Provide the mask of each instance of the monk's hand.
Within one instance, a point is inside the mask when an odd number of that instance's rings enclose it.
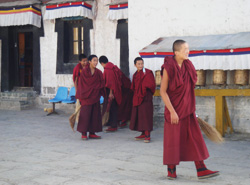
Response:
[[[176,112],[174,110],[173,113],[172,111],[170,115],[171,117],[171,124],[178,124],[179,122],[179,118]]]
[[[109,95],[109,99],[113,100],[114,98],[114,96],[111,92]]]

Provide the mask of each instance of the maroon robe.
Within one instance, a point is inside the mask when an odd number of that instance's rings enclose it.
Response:
[[[121,71],[117,66],[110,62],[108,62],[104,68],[104,72],[103,75],[105,83],[106,91],[106,96],[104,99],[104,106],[103,110],[105,111],[109,96],[110,91],[111,89],[114,96],[114,98],[112,101],[109,113],[109,119],[107,124],[105,125],[110,126],[113,128],[116,128],[118,123],[118,108],[122,101],[122,85],[121,76],[122,72]]]
[[[185,60],[180,68],[177,63],[173,57],[166,57],[163,65],[161,73],[163,74],[164,69],[168,72],[169,82],[167,92],[172,105],[176,112],[179,117],[179,124],[171,124],[171,119],[169,110],[165,106],[164,118],[165,116],[164,133],[164,145],[163,164],[166,165],[172,164],[173,165],[178,165],[180,161],[199,161],[207,159],[209,155],[207,148],[202,135],[200,129],[195,113],[195,96],[194,89],[197,78],[196,72],[194,67],[190,60]]]
[[[105,86],[103,77],[102,72],[98,69],[96,68],[94,73],[92,76],[90,68],[88,63],[88,65],[82,70],[79,81],[78,85],[78,89],[76,94],[76,98],[80,100],[81,104],[81,107],[79,119],[77,130],[78,131],[82,133],[85,132],[98,132],[102,131],[102,122],[100,104],[100,98],[104,91],[104,86]]]
[[[133,105],[130,124],[130,128],[131,130],[142,131],[152,131],[153,129],[153,103],[152,101],[156,86],[154,76],[151,70],[147,69],[146,69],[145,73],[142,71],[136,72],[133,76],[131,87],[134,93],[133,98]]]
[[[82,63],[78,63],[74,68],[73,73],[73,80],[74,84],[77,76],[78,79],[78,83],[79,81],[80,74],[83,68],[81,64]]]
[[[122,88],[121,73],[122,73],[120,69],[117,66],[110,62],[108,62],[104,68],[104,72],[103,75],[105,83],[105,87],[110,89],[112,90],[116,101],[118,105],[120,105],[122,100],[122,93],[121,86]]]
[[[122,80],[122,101],[119,107],[118,114],[118,120],[121,121],[127,121],[131,119],[132,106],[133,96],[133,92],[130,88],[131,86],[131,82],[129,78],[124,75],[124,73],[122,73],[121,82]]]

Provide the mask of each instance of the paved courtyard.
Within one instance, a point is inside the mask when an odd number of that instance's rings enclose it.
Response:
[[[163,141],[163,127],[156,128],[152,133],[152,142],[147,144],[133,139],[138,133],[130,131],[128,128],[122,129],[115,133],[100,133],[103,139],[84,141],[80,139],[80,133],[73,133],[69,125],[68,120],[69,114],[63,112],[59,115],[46,116],[42,109],[36,108],[32,110],[18,111],[6,111],[0,110],[0,185],[55,185],[59,184],[66,185],[144,185],[187,184],[191,185],[200,184],[233,185],[250,185],[250,136],[235,135],[227,137],[224,145],[216,145],[206,139],[211,158],[205,161],[208,168],[214,170],[219,170],[221,175],[217,177],[205,180],[198,180],[196,176],[195,165],[191,162],[183,162],[177,168],[178,179],[174,181],[167,180],[167,167],[162,165]]]

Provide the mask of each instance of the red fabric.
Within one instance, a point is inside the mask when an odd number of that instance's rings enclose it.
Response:
[[[195,98],[194,89],[197,78],[195,69],[190,60],[184,60],[181,69],[173,57],[166,57],[162,70],[166,68],[169,78],[169,83],[167,93],[174,108],[176,112],[179,117],[179,124],[171,124],[170,113],[166,107],[164,115],[165,117],[164,132],[164,148],[163,161],[164,165],[170,164],[175,165],[179,164],[180,161],[201,161],[207,159],[209,155],[207,148],[202,135],[200,129],[195,113]]]
[[[133,75],[133,79],[132,81],[131,88],[134,93],[133,100],[133,106],[137,106],[141,104],[143,100],[147,93],[147,89],[148,89],[154,94],[156,86],[154,76],[152,71],[148,69],[146,69],[145,74],[142,70],[138,72],[138,71]]]
[[[149,90],[147,90],[146,95],[143,100],[141,104],[137,106],[133,106],[132,109],[131,118],[129,127],[131,130],[140,131],[152,131],[153,129],[153,104],[152,100],[153,96],[152,92]]]
[[[105,83],[105,87],[106,87],[112,90],[115,98],[117,102],[118,105],[120,105],[122,101],[122,90],[121,92],[122,83],[121,79],[122,73],[120,69],[115,65],[110,62],[108,62],[105,67],[103,75]]]
[[[195,111],[195,97],[194,90],[195,84],[197,80],[197,75],[194,67],[191,61],[187,60],[184,61],[181,68],[179,66],[173,57],[166,57],[164,63],[162,67],[162,74],[164,69],[167,71],[169,79],[168,90],[167,88],[167,93],[169,96],[171,102],[176,112],[180,119],[181,119],[189,115]],[[165,107],[165,118],[168,122],[172,121],[170,119],[170,114],[169,110]]]
[[[101,100],[100,99],[101,95],[103,95],[104,90],[104,86],[105,86],[103,77],[102,72],[98,69],[96,68],[94,73],[92,76],[91,71],[89,65],[89,63],[82,71],[80,77],[78,85],[78,89],[76,95],[76,99],[80,99],[81,105],[91,105],[96,103]]]
[[[81,63],[79,63],[74,67],[73,74],[73,81],[75,84],[76,76],[79,80],[80,74],[83,68],[82,67]]]
[[[79,119],[77,127],[77,130],[78,132],[86,134],[86,132],[94,133],[97,132],[101,132],[102,130],[102,123],[101,110],[100,103],[98,102],[91,105],[82,105],[80,111]]]
[[[131,87],[131,81],[127,76],[126,77],[124,73],[121,73],[121,77],[122,87],[128,89],[132,88]]]
[[[126,88],[122,88],[122,101],[120,105],[119,104],[118,116],[118,120],[123,121],[127,121],[131,119],[131,115],[133,104],[132,106],[133,96],[133,91],[129,88],[130,89]],[[131,82],[130,83],[131,85]]]
[[[133,92],[130,88],[131,86],[131,82],[129,78],[124,75],[124,73],[122,73],[122,101],[120,105],[119,104],[118,116],[118,120],[122,121],[126,121],[130,120],[131,116],[132,108]]]

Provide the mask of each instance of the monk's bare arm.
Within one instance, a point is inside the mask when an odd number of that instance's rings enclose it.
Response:
[[[179,118],[174,108],[173,107],[168,95],[167,92],[169,80],[168,75],[166,70],[164,68],[163,72],[163,76],[161,82],[160,94],[165,105],[169,111],[171,115],[171,123],[174,124],[178,124],[179,120]]]

